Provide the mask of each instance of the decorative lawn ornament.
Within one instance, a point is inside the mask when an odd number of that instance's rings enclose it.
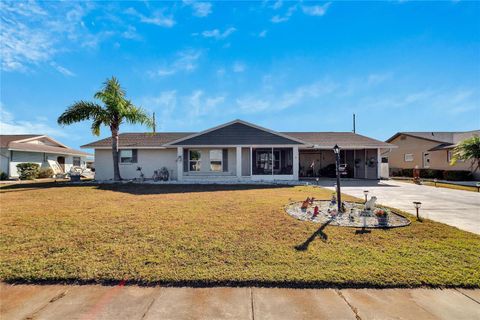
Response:
[[[301,209],[303,210],[306,210],[308,207],[310,203],[310,198],[306,197],[308,198],[302,203]]]
[[[365,204],[365,210],[368,211],[373,211],[375,209],[375,205],[377,198],[376,196],[372,196]]]
[[[314,212],[312,217],[314,218],[318,216],[319,212],[319,207],[317,206],[314,207]]]

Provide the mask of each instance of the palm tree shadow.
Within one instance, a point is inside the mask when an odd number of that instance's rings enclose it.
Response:
[[[297,251],[306,251],[311,242],[318,236],[319,237],[325,242],[328,240],[328,235],[322,231],[333,221],[331,219],[320,226],[320,228],[313,233],[306,241],[301,244],[294,247]]]

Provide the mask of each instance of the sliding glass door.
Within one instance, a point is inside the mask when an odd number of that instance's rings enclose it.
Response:
[[[293,148],[252,148],[252,173],[255,175],[293,175]]]

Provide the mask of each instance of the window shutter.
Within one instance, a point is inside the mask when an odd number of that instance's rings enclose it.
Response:
[[[132,163],[137,163],[137,151],[139,150],[135,149],[132,149]]]
[[[228,170],[228,149],[223,149],[222,152],[222,158],[223,168],[223,172],[227,172]]]
[[[189,154],[188,149],[184,149],[183,152],[183,168],[184,172],[188,172],[189,170],[188,171],[189,167],[188,164],[189,158]]]

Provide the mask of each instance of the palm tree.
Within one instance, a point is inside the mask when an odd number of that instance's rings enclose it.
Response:
[[[454,165],[459,160],[472,160],[472,168],[475,173],[480,167],[480,137],[477,135],[473,135],[472,137],[464,140],[457,145],[453,150],[453,156],[450,165]]]
[[[150,128],[154,126],[153,121],[143,109],[133,105],[130,100],[125,98],[125,91],[120,85],[117,78],[113,77],[105,81],[101,90],[94,94],[94,98],[99,100],[104,104],[102,106],[94,102],[80,101],[76,102],[67,109],[57,120],[59,125],[68,125],[86,120],[92,120],[91,130],[94,135],[98,136],[102,125],[109,127],[111,131],[112,143],[112,151],[114,170],[114,180],[117,181],[121,180],[119,168],[119,153],[118,149],[119,127],[125,121],[132,124],[143,124]]]

